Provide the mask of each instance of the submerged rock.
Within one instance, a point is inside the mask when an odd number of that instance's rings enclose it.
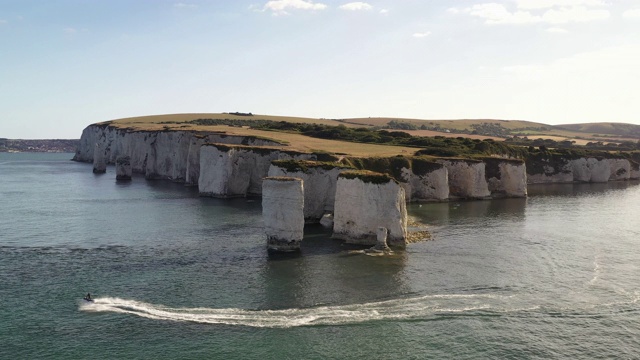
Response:
[[[320,223],[324,228],[331,229],[333,228],[334,221],[333,219],[333,215],[331,214],[326,214],[324,215],[323,215],[320,221]]]

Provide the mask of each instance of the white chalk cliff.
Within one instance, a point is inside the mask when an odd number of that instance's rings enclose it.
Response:
[[[148,179],[166,179],[191,185],[199,185],[201,195],[228,197],[234,196],[260,195],[262,191],[262,178],[269,175],[300,176],[306,183],[305,219],[316,222],[326,213],[332,211],[337,185],[337,174],[344,170],[329,171],[317,169],[306,173],[292,172],[274,168],[270,170],[272,159],[298,159],[315,160],[315,155],[282,150],[281,144],[274,141],[248,136],[236,136],[218,132],[170,131],[140,131],[115,127],[105,123],[92,125],[84,129],[74,160],[94,163],[95,172],[104,172],[107,164],[114,164],[118,158],[128,156],[132,172],[144,174]],[[433,160],[419,157],[384,159],[374,165],[392,164],[393,170],[406,195],[406,201],[445,201],[451,199],[482,199],[490,197],[526,197],[526,184],[544,183],[599,182],[640,179],[640,164],[623,158],[611,159],[588,157],[569,159],[556,155],[549,158],[535,161],[527,168],[518,161],[506,159],[487,159],[483,160],[445,159]],[[222,151],[206,144],[238,145],[229,151]],[[280,145],[280,149],[260,148]]]
[[[238,145],[206,144],[201,147],[200,154],[200,173],[198,185],[200,195],[216,197],[241,197],[249,195],[260,195],[262,191],[262,179],[268,175],[269,168],[273,160],[293,159],[314,160],[316,155],[265,147],[260,148]]]
[[[448,171],[446,167],[441,164],[428,162],[421,159],[414,159],[410,169],[405,167],[401,169],[401,179],[398,179],[405,192],[407,202],[415,201],[419,202],[428,201],[443,201],[449,199],[449,186]]]
[[[479,199],[488,198],[491,194],[485,176],[485,162],[474,160],[452,159],[438,159],[437,162],[442,164],[447,168],[448,174],[449,189],[451,197],[455,197],[469,199]]]
[[[523,161],[519,160],[498,158],[486,158],[482,161],[485,163],[485,173],[489,191],[492,197],[527,197],[527,180],[526,167]]]
[[[640,179],[640,174],[637,163],[624,159],[609,159],[589,157],[584,157],[570,160],[559,158],[551,160],[542,161],[542,167],[535,170],[530,168],[527,178],[529,184],[544,183],[561,183],[584,182],[601,183],[611,181],[616,181],[634,179]]]
[[[269,140],[248,136],[235,136],[222,133],[206,132],[197,133],[192,131],[138,131],[113,127],[106,124],[91,125],[84,129],[74,159],[75,161],[94,162],[94,151],[97,145],[104,150],[105,163],[114,164],[118,156],[130,156],[132,172],[145,174],[145,177],[152,179],[166,179],[178,182],[186,182],[190,184],[197,184],[197,176],[199,169],[200,146],[205,143],[241,144],[255,146],[277,146],[282,144]],[[187,179],[187,169],[189,169],[189,175]]]
[[[403,188],[396,181],[381,174],[373,175],[356,175],[349,179],[354,172],[344,172],[338,177],[334,215],[333,237],[349,243],[374,246],[377,242],[377,229],[385,226],[388,230],[388,243],[392,246],[405,246],[407,238],[407,216],[405,196]],[[378,183],[370,178],[378,179],[382,178],[384,182]]]

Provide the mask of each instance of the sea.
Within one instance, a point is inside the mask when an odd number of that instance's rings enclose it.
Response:
[[[322,227],[311,226],[306,229],[300,255],[274,256],[267,253],[259,198],[221,199],[199,197],[196,188],[161,180],[150,181],[135,175],[131,182],[116,182],[113,166],[105,174],[93,175],[91,164],[70,161],[72,154],[32,153],[0,153],[0,359],[551,359],[631,359],[640,357],[640,185],[633,181],[600,184],[530,185],[528,198],[439,203],[411,204],[407,207],[412,221],[427,224],[434,239],[412,244],[390,256],[376,257],[351,252]],[[82,299],[88,292],[96,301],[90,304]]]

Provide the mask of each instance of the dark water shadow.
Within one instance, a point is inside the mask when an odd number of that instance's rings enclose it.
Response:
[[[612,181],[605,183],[578,183],[556,184],[532,184],[528,185],[528,193],[530,197],[543,196],[567,196],[571,197],[596,194],[600,194],[612,191],[620,191],[639,186],[640,184],[640,180],[631,180],[629,181]]]

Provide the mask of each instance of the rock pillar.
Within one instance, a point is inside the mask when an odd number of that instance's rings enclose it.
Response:
[[[116,164],[116,180],[131,180],[132,173],[131,158],[128,156],[117,157]]]
[[[96,142],[93,157],[93,173],[106,173],[106,165],[105,152],[101,145],[97,143]]]
[[[333,238],[344,240],[348,243],[373,246],[377,245],[377,229],[382,226],[388,228],[388,240],[390,245],[404,247],[407,240],[407,215],[404,189],[396,181],[387,175],[368,171],[348,171],[340,174],[337,182]]]
[[[378,227],[377,232],[377,244],[375,245],[375,249],[378,250],[388,250],[387,240],[388,232],[387,228],[383,227]]]
[[[301,242],[303,238],[304,222],[304,197],[303,182],[301,179],[288,177],[267,177],[263,179],[262,188],[262,200],[263,216],[265,227],[265,231],[267,238],[267,247],[269,251],[280,252],[286,252],[299,251]]]

